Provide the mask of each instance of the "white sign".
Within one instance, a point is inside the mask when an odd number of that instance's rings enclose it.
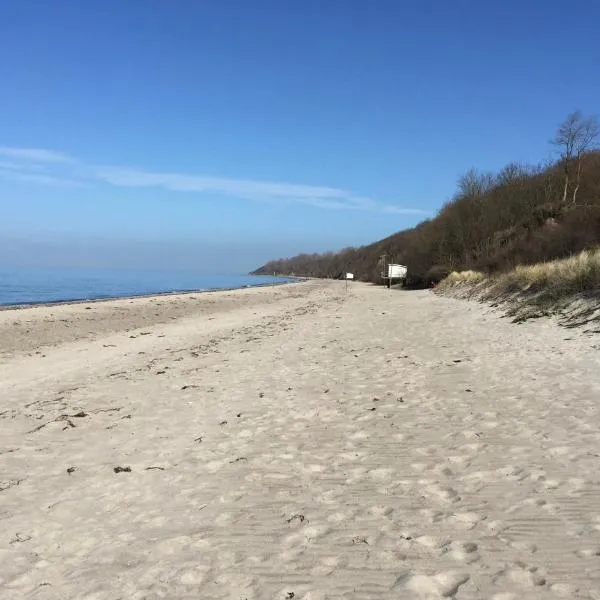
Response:
[[[388,278],[393,279],[404,279],[407,273],[407,267],[403,265],[397,264],[388,264]]]
[[[346,273],[346,278],[347,280],[351,280],[355,278],[354,277],[353,273]]]

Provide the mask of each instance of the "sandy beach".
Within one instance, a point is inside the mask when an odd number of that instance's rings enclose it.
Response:
[[[515,325],[487,306],[423,292],[392,291],[354,282],[309,281],[277,287],[26,308],[0,312],[0,598],[9,600],[300,599],[600,599],[600,337],[560,327],[547,318]]]

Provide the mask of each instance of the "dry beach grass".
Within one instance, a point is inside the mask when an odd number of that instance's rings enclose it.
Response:
[[[451,273],[445,280],[440,283],[441,289],[459,284],[470,284],[486,282],[489,288],[498,294],[509,294],[517,292],[541,293],[556,300],[585,292],[598,294],[600,290],[600,248],[582,251],[582,252],[564,259],[529,265],[521,265],[512,270],[497,276],[486,277],[483,273],[471,270]]]
[[[436,293],[462,298],[472,298],[491,302],[505,306],[509,315],[520,321],[533,317],[559,315],[559,322],[568,326],[575,327],[600,321],[600,248],[588,250],[564,259],[529,265],[522,265],[499,275],[487,276],[483,273],[471,270],[451,273],[437,286]]]
[[[343,282],[311,281],[295,285],[201,295],[162,297],[0,312],[0,597],[14,599],[221,599],[416,598],[497,599],[600,598],[600,490],[599,341],[578,331],[568,332],[544,320],[514,326],[483,305],[422,292],[389,291],[355,282],[346,293]]]

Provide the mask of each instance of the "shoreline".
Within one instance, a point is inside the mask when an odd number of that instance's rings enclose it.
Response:
[[[219,319],[223,315],[242,307],[260,307],[264,304],[280,302],[292,297],[298,297],[304,293],[298,288],[319,287],[318,283],[305,282],[304,286],[290,285],[281,282],[273,284],[197,292],[171,293],[101,299],[90,301],[77,301],[54,303],[41,303],[0,309],[0,362],[6,354],[10,355],[16,352],[30,352],[78,340],[90,342],[108,335],[124,332],[134,335],[136,329],[160,326],[186,319]]]
[[[310,279],[293,278],[289,277],[290,281],[285,281],[270,283],[263,283],[251,285],[245,285],[237,287],[211,288],[207,288],[188,290],[178,290],[159,292],[100,297],[88,299],[68,299],[53,301],[46,301],[12,304],[0,304],[0,311],[6,311],[19,310],[31,308],[75,305],[91,303],[98,303],[121,300],[130,300],[144,298],[179,296],[186,296],[192,294],[202,294],[268,287],[273,287],[303,282]]]

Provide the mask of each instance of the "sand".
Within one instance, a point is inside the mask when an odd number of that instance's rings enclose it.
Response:
[[[34,308],[0,312],[0,599],[321,599],[328,598],[461,599],[600,598],[600,339],[541,320],[515,325],[482,305],[420,292],[390,291],[359,283],[309,282],[271,288]]]

